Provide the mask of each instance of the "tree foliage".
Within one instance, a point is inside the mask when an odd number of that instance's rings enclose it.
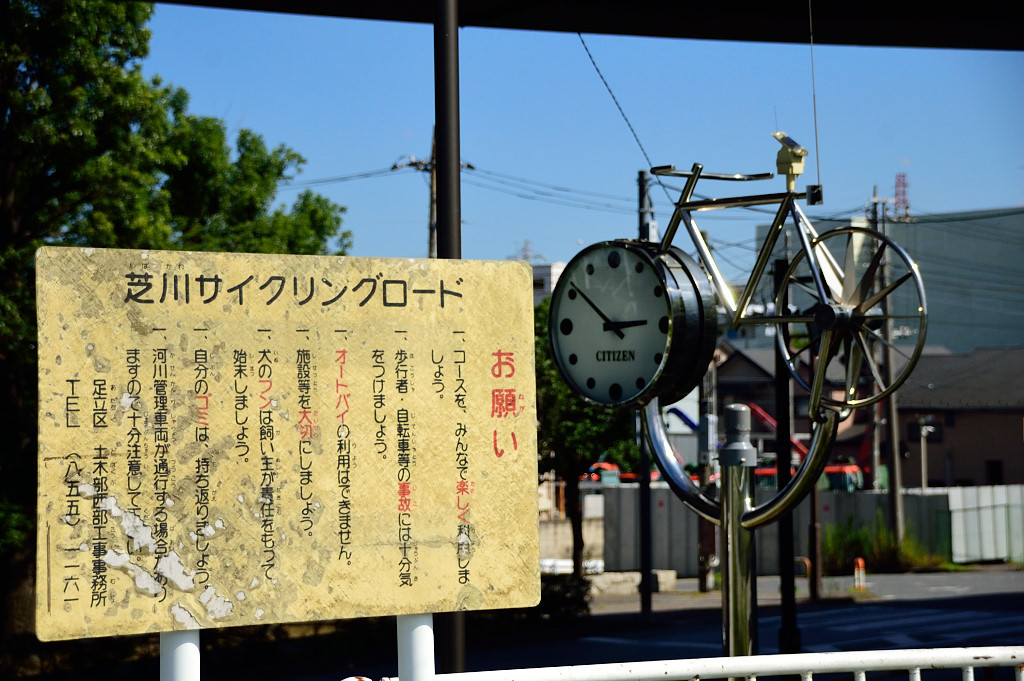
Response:
[[[35,496],[36,350],[34,251],[42,245],[296,253],[345,253],[351,244],[351,233],[341,230],[343,208],[310,191],[302,192],[290,207],[274,205],[278,185],[301,171],[305,159],[284,145],[269,149],[260,134],[242,129],[232,147],[222,120],[189,114],[187,92],[143,76],[140,62],[148,55],[150,4],[85,0],[0,0],[0,400],[5,405],[0,420],[8,444],[0,460],[0,528],[21,528],[0,533],[0,550],[24,543],[26,522],[31,519]]]
[[[626,452],[635,451],[634,438],[634,412],[630,410],[613,410],[587,403],[573,393],[561,377],[553,358],[548,333],[548,320],[550,301],[548,297],[535,310],[535,360],[537,376],[537,392],[539,468],[541,472],[554,471],[566,484],[566,510],[573,527],[573,550],[574,570],[578,577],[582,574],[583,545],[582,532],[582,511],[579,493],[579,478],[587,473],[590,466],[604,454],[606,458],[616,458],[624,463],[632,457]]]

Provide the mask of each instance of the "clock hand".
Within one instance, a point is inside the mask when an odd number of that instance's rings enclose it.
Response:
[[[606,331],[613,331],[626,328],[642,326],[647,324],[648,320],[633,320],[631,321],[624,321],[616,322],[606,321],[603,328]]]
[[[614,324],[583,291],[578,288],[574,283],[570,282],[570,287],[578,293],[606,323],[605,330],[610,330],[615,332],[620,338],[624,338],[623,332],[617,328],[609,328],[608,324]]]

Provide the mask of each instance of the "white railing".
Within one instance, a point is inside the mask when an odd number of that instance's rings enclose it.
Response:
[[[905,671],[910,681],[920,681],[923,671],[942,669],[962,669],[962,681],[973,681],[974,668],[1013,667],[1016,681],[1024,681],[1024,646],[993,647],[893,650],[792,654],[655,661],[474,672],[437,675],[437,681],[636,681],[644,679],[663,681],[687,681],[732,678],[742,678],[753,681],[760,676],[799,675],[803,681],[811,681],[814,674],[835,673],[852,674],[854,681],[866,681],[867,672]],[[380,681],[399,681],[395,677]],[[407,676],[424,678],[414,673]]]

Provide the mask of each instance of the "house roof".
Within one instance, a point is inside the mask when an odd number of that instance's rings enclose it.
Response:
[[[922,356],[908,380],[898,391],[898,401],[901,409],[965,409],[1006,410],[1024,409],[1024,346],[976,348],[969,353],[934,356]]]
[[[718,347],[724,351],[726,358],[719,366],[720,376],[729,372],[729,366],[743,360],[747,362],[764,375],[765,379],[772,379],[775,374],[775,344],[758,347],[740,347],[721,336],[718,341]]]
[[[774,343],[751,346],[736,343],[724,337],[719,339],[719,345],[729,357],[720,367],[727,369],[729,365],[743,359],[758,370],[764,373],[766,378],[771,379],[775,377],[775,367],[776,347]],[[842,384],[845,379],[844,369],[839,363],[833,362],[828,368],[826,377],[828,381],[837,384]],[[898,372],[905,364],[906,356],[897,351],[894,362],[895,368]],[[936,353],[948,354],[948,349],[935,347],[931,348],[927,347],[922,352],[931,354]],[[801,356],[802,362],[806,362],[806,357]]]
[[[959,409],[1012,410],[1024,408],[1024,346],[977,348],[966,354],[955,354],[942,347],[926,346],[916,366],[907,380],[896,393],[900,409]],[[738,362],[744,362],[763,375],[766,380],[771,380],[775,373],[775,346],[755,347],[740,347],[721,337],[718,345],[728,354],[728,358],[720,367],[720,379],[728,370],[728,366]],[[840,366],[830,373],[829,380],[842,381]],[[904,365],[905,357],[896,352],[897,372]]]

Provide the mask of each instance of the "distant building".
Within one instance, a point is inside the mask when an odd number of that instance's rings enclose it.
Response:
[[[565,267],[566,263],[558,262],[553,263],[537,264],[533,264],[533,278],[534,306],[538,305],[543,299],[551,295],[560,275]]]
[[[1024,418],[1024,345],[1015,347],[977,348],[966,354],[923,356],[905,384],[899,390],[898,404],[901,424],[902,450],[910,454],[903,465],[903,483],[909,487],[921,486],[921,425],[930,425],[933,431],[926,436],[928,486],[1024,484],[1024,439],[1021,428]]]
[[[976,347],[1013,346],[1024,344],[1024,287],[1020,284],[1024,271],[1024,207],[1016,208],[913,216],[904,221],[889,221],[880,226],[918,264],[923,279],[929,315],[926,343],[930,346],[943,346],[955,352],[967,352]],[[819,233],[847,224],[869,227],[868,221],[861,217],[845,221],[817,220],[814,224]],[[757,227],[758,238],[763,239],[769,225]],[[780,239],[777,252],[780,257],[784,254],[784,240]]]
[[[1015,484],[1024,484],[1024,440],[1021,429],[1024,418],[1024,344],[1016,347],[978,348],[960,355],[943,351],[923,354],[913,372],[898,392],[900,450],[904,455],[901,478],[905,487],[921,487],[921,425],[929,425],[934,429],[926,438],[928,487]],[[777,414],[774,391],[774,348],[741,348],[722,338],[716,351],[719,411],[726,403],[756,403],[771,414]],[[874,409],[858,409],[841,426],[831,457],[853,459],[871,476]],[[794,432],[806,438],[810,430],[805,390],[794,389]],[[755,426],[752,435],[768,452],[774,448],[772,433]],[[879,441],[883,463],[888,463],[889,445]],[[880,437],[888,438],[884,429]]]

